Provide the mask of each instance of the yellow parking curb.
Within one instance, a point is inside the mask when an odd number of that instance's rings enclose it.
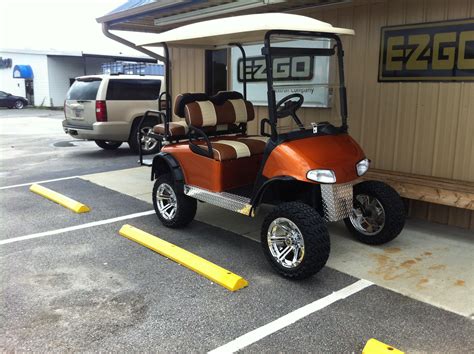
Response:
[[[90,208],[87,206],[68,197],[49,189],[37,184],[33,184],[30,188],[30,192],[31,191],[44,197],[71,210],[77,213],[82,213],[89,212]]]
[[[405,353],[391,346],[381,342],[373,338],[371,338],[367,343],[364,348],[362,352],[362,354],[385,354],[389,353],[394,354],[403,354]]]
[[[150,234],[143,231],[130,225],[126,224],[120,229],[119,234],[144,246],[182,265],[192,270],[231,291],[235,291],[248,286],[248,282],[243,278],[223,268],[192,253]]]

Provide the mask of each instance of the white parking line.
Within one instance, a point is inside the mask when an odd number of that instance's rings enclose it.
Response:
[[[209,354],[226,353],[233,353],[258,341],[269,335],[274,333],[298,321],[305,317],[330,305],[338,301],[346,298],[372,285],[373,283],[367,280],[362,279],[354,283],[323,298],[317,300],[275,320],[265,325],[243,335],[228,343],[209,352]]]
[[[66,177],[54,179],[39,181],[27,183],[13,185],[0,187],[0,190],[14,188],[18,187],[27,186],[34,184],[39,184],[52,182],[66,180],[71,179],[78,178],[81,176],[69,176],[71,177]]]
[[[155,212],[153,209],[148,211],[126,215],[109,219],[102,220],[74,226],[54,230],[33,234],[2,240],[0,240],[0,245],[2,245],[17,242],[36,238],[53,235],[59,234],[82,229],[103,225],[125,220],[136,218],[143,216],[154,214]]]

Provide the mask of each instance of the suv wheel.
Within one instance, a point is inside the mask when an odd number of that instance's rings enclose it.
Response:
[[[119,148],[122,144],[122,142],[111,141],[101,140],[95,140],[95,143],[100,147],[103,149],[108,150],[114,150]]]
[[[321,217],[314,209],[303,203],[299,202],[289,202],[278,205],[264,220],[261,231],[261,244],[264,253],[267,259],[275,270],[282,276],[293,279],[302,279],[310,277],[322,269],[325,265],[328,259],[330,251],[330,240],[326,225],[324,221]]]
[[[156,139],[149,136],[148,137],[148,133],[152,132],[154,125],[158,124],[157,120],[152,118],[147,118],[143,123],[140,129],[142,136],[141,140],[141,144],[142,154],[146,155],[149,154],[154,154],[158,153],[161,149],[160,142]],[[139,153],[139,144],[137,135],[139,129],[138,124],[134,124],[131,134],[129,142],[130,147],[133,152],[137,154]]]

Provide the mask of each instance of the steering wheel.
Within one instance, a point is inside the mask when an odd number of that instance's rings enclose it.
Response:
[[[276,105],[277,114],[277,118],[282,118],[290,116],[294,119],[298,126],[301,130],[305,130],[304,126],[298,117],[297,118],[296,112],[302,105],[304,101],[304,96],[298,93],[294,93],[286,96],[279,101]],[[295,98],[299,99],[296,102],[291,100]]]

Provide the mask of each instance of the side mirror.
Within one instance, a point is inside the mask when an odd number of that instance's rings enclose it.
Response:
[[[12,96],[12,94],[11,93],[7,93],[7,97]]]

